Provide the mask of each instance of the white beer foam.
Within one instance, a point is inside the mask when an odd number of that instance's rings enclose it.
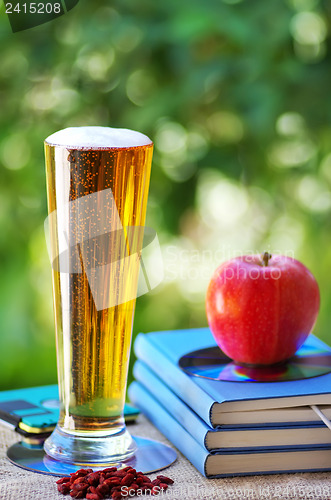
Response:
[[[152,144],[152,141],[145,135],[139,132],[127,129],[114,128],[97,126],[86,126],[82,127],[70,127],[56,132],[45,139],[45,142],[50,145],[66,147],[70,149],[91,149],[126,148],[142,146]]]

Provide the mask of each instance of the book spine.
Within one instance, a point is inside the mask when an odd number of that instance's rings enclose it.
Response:
[[[196,468],[200,473],[209,478],[256,475],[263,474],[276,474],[292,472],[313,472],[331,470],[329,456],[331,452],[329,447],[325,449],[314,446],[305,447],[301,450],[291,450],[287,449],[279,450],[249,450],[209,453],[197,443],[195,439],[161,406],[139,382],[133,382],[129,387],[128,392],[130,399],[149,419]],[[222,461],[226,464],[227,458],[233,454],[238,456],[238,462],[231,473],[222,471]],[[280,453],[286,455],[288,452],[293,458],[293,467],[279,467],[279,461],[276,456]],[[312,453],[312,458],[303,466],[296,465],[296,453],[307,452]],[[327,453],[327,458],[323,464],[320,459],[318,466],[315,462],[313,453]],[[241,470],[253,460],[256,464],[256,470],[247,472]],[[262,468],[259,464],[263,463],[268,460],[268,467]],[[218,461],[217,455],[223,455],[223,460]],[[210,467],[218,473],[210,474]],[[210,463],[216,459],[217,465]],[[273,459],[273,454],[275,454],[275,461]]]
[[[136,339],[134,345],[134,351],[139,360],[144,361],[149,368],[161,376],[168,386],[198,414],[209,426],[213,426],[211,415],[212,407],[215,401],[211,396],[202,389],[184,372],[176,365],[161,351],[152,343],[147,335],[143,334],[139,334]]]
[[[133,404],[139,408],[149,419],[181,453],[183,453],[192,464],[196,467],[199,472],[205,476],[205,463],[209,453],[201,446],[197,442],[164,408],[155,401],[148,391],[143,388],[138,382],[132,382],[128,390],[129,397]]]
[[[199,444],[207,448],[205,444],[206,436],[208,432],[214,432],[214,430],[210,427],[179,398],[146,366],[143,362],[138,360],[134,365],[133,370],[134,377],[155,398],[184,428],[189,430],[190,434],[194,437]]]

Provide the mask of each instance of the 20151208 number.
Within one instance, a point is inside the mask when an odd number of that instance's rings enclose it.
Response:
[[[29,4],[25,3],[21,5],[19,3],[15,4],[11,3],[6,3],[5,5],[7,14],[21,13],[40,14],[50,14],[52,13],[57,14],[61,13],[61,3],[31,3]]]

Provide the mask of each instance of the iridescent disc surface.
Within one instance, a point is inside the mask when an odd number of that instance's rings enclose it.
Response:
[[[326,374],[331,372],[331,352],[315,347],[304,344],[291,359],[286,362],[267,366],[257,366],[241,365],[236,363],[232,360],[217,346],[191,352],[179,359],[179,366],[186,372],[191,375],[216,380],[242,382],[273,382],[297,380],[315,377]]]
[[[106,464],[95,467],[89,466],[84,467],[84,464],[75,465],[54,460],[45,454],[42,446],[31,447],[22,443],[16,443],[7,450],[7,457],[13,464],[30,471],[58,476],[65,476],[82,468],[90,467],[96,470],[106,468]],[[176,460],[177,456],[176,452],[168,446],[156,441],[140,437],[132,436],[137,445],[137,451],[133,457],[123,462],[108,464],[120,468],[131,466],[137,470],[146,474],[155,472],[169,466]]]

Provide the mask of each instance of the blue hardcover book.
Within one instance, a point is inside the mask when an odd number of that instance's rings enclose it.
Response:
[[[180,368],[178,364],[181,357],[192,351],[217,346],[209,328],[185,330],[156,332],[138,335],[133,346],[137,357],[162,378],[173,391],[209,425],[214,427],[223,423],[221,415],[225,412],[250,411],[307,406],[312,405],[331,405],[331,373],[315,377],[292,381],[272,382],[235,382],[215,380],[189,375]],[[303,347],[307,350],[317,348],[331,352],[329,347],[311,334],[307,339]]]
[[[256,426],[252,427],[226,426],[215,428],[209,426],[190,408],[177,396],[141,361],[137,361],[134,366],[134,375],[136,379],[163,408],[181,425],[186,429],[197,442],[207,450],[211,451],[220,450],[263,448],[268,449],[274,448],[278,449],[287,447],[298,448],[304,448],[308,446],[331,446],[331,432],[320,419],[312,425],[305,423],[294,426],[290,425]],[[152,422],[157,424],[157,417],[150,409],[149,416]]]
[[[261,450],[209,452],[195,440],[185,428],[157,402],[143,386],[137,382],[133,382],[129,388],[129,396],[132,402],[141,409],[156,426],[197,469],[208,478],[244,475],[271,474],[298,472],[331,471],[331,447],[321,448],[312,446],[303,449]]]

